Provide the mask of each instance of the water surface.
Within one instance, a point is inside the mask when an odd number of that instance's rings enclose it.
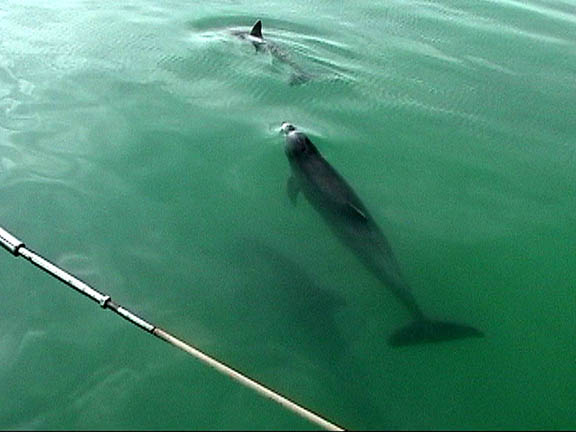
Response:
[[[5,0],[0,6],[3,35],[0,46],[0,223],[32,248],[151,321],[344,426],[353,429],[570,429],[576,426],[574,281],[576,277],[575,133],[576,2],[541,0],[295,2],[267,1],[170,1]],[[305,429],[313,426],[126,323],[5,252],[0,258],[0,429]],[[330,162],[349,180],[387,236],[419,303],[433,317],[465,322],[482,330],[486,338],[394,349],[385,343],[392,332],[408,322],[408,314],[379,282],[340,244],[302,196],[294,208],[285,192],[289,171],[278,126],[288,120],[305,130]],[[290,86],[290,67],[233,36],[231,31],[248,28],[262,18],[263,33],[315,79],[298,86]]]

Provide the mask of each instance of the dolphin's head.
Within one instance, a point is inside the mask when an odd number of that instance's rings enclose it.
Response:
[[[312,154],[318,153],[314,145],[304,133],[300,131],[292,124],[288,122],[283,122],[281,125],[281,132],[285,134],[285,151],[289,157],[298,157],[299,155]]]
[[[287,135],[291,132],[296,131],[296,127],[292,124],[288,122],[283,122],[280,128],[281,132]]]

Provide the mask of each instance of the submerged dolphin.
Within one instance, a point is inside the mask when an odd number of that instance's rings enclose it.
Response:
[[[342,242],[355,252],[358,257],[369,270],[388,287],[397,298],[406,308],[411,315],[413,322],[395,332],[389,339],[389,345],[399,346],[429,342],[437,342],[468,337],[478,337],[483,336],[482,332],[470,326],[451,322],[431,320],[424,313],[417,303],[402,275],[389,243],[357,195],[340,174],[326,161],[306,135],[298,130],[291,124],[284,122],[281,127],[286,136],[285,151],[291,166],[292,174],[288,181],[288,195],[294,204],[300,190],[318,213],[322,216]]]
[[[261,20],[258,20],[248,33],[241,31],[234,31],[231,33],[243,40],[251,42],[255,48],[257,52],[268,52],[275,58],[283,63],[288,65],[293,70],[289,81],[290,85],[295,85],[304,83],[310,80],[312,76],[302,69],[298,64],[291,60],[287,53],[271,41],[263,38],[262,33],[262,24]]]

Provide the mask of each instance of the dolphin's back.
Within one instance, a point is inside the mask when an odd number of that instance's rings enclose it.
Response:
[[[299,180],[304,192],[313,204],[322,206],[321,210],[327,206],[329,210],[333,211],[339,209],[344,211],[347,206],[358,209],[361,213],[357,214],[365,221],[369,216],[367,210],[354,191],[340,174],[319,154],[318,157],[310,158],[300,161],[299,166]]]
[[[293,151],[287,151],[293,172],[303,193],[311,204],[325,219],[334,233],[355,253],[369,270],[387,286],[403,303],[414,317],[422,317],[422,313],[403,278],[389,242],[371,216],[366,207],[352,188],[333,166],[322,156],[303,133],[300,138],[305,145],[307,152]]]

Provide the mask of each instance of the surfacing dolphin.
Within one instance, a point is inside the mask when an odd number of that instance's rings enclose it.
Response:
[[[261,20],[258,20],[248,33],[241,31],[233,31],[232,34],[243,40],[251,42],[255,48],[257,52],[268,52],[276,59],[289,66],[292,70],[289,82],[290,85],[295,85],[302,84],[310,80],[312,76],[301,68],[297,63],[290,59],[289,55],[276,44],[262,37],[262,24]]]
[[[281,127],[286,136],[285,141],[285,151],[291,166],[292,175],[288,181],[288,195],[294,204],[300,191],[329,225],[338,238],[353,251],[367,268],[390,289],[411,315],[413,322],[395,332],[389,339],[389,345],[400,346],[431,342],[438,342],[469,337],[483,337],[482,332],[470,326],[458,323],[432,320],[426,316],[416,301],[409,287],[402,276],[400,269],[388,241],[354,191],[340,174],[325,160],[316,147],[305,134],[297,130],[292,124],[284,122]]]

